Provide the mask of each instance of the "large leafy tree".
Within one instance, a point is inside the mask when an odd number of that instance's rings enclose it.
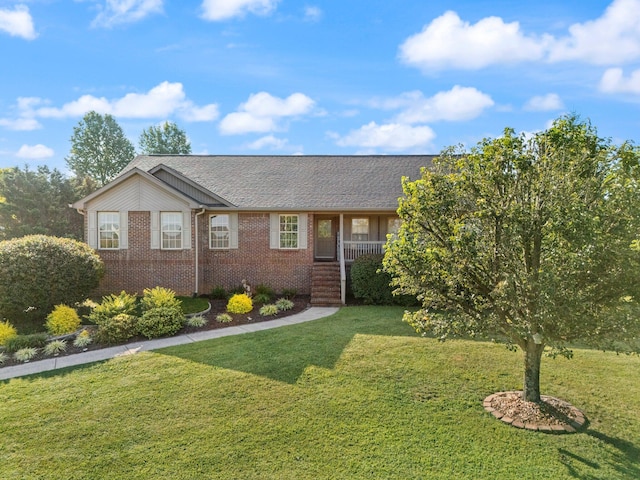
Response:
[[[191,145],[185,132],[172,122],[165,122],[159,126],[152,126],[142,132],[140,137],[139,144],[141,153],[146,154],[191,154]]]
[[[627,143],[617,146],[599,137],[594,127],[573,115],[557,119],[550,128],[529,138],[507,129],[501,138],[484,140],[468,152],[456,147],[448,150],[416,181],[403,180],[404,196],[399,202],[399,214],[403,222],[398,235],[387,242],[384,268],[393,275],[398,292],[417,295],[424,308],[404,317],[418,332],[430,332],[443,339],[449,336],[476,335],[504,341],[524,353],[524,401],[540,402],[540,366],[543,353],[571,355],[569,348],[573,342],[614,349],[637,348],[640,331],[637,305],[640,298],[640,254],[631,247],[640,235],[640,198],[637,179],[640,150]]]
[[[0,239],[10,239],[27,235],[40,234],[81,239],[83,235],[83,218],[68,206],[70,204],[94,191],[97,185],[89,179],[67,178],[56,169],[50,170],[45,166],[41,166],[31,171],[27,166],[23,169],[16,167],[0,170]]]
[[[75,173],[78,178],[88,176],[97,182],[100,186],[104,185],[114,178],[135,156],[135,149],[133,145],[128,139],[114,117],[108,114],[102,115],[94,111],[89,111],[73,130],[73,134],[71,138],[71,150],[66,160],[69,169]]]

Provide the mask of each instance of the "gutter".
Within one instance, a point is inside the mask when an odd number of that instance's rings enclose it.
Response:
[[[198,217],[204,214],[206,210],[204,206],[200,205],[201,211],[195,214],[195,287],[193,297],[197,297],[199,290],[199,244],[198,221]]]

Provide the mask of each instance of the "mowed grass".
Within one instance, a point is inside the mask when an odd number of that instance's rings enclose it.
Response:
[[[197,479],[566,479],[640,479],[640,358],[578,349],[573,360],[543,360],[543,393],[560,397],[583,409],[591,421],[587,431],[572,435],[551,435],[520,430],[501,424],[482,409],[482,399],[493,392],[521,388],[521,355],[494,344],[469,341],[440,342],[418,337],[401,319],[401,308],[348,307],[331,317],[309,323],[145,353],[93,365],[0,383],[0,478],[5,479]]]

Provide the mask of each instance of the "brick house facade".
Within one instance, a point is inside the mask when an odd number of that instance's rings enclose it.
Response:
[[[381,252],[387,235],[397,229],[397,198],[402,195],[401,177],[418,178],[421,168],[430,165],[431,156],[194,156],[138,156],[113,182],[71,206],[85,216],[85,237],[90,246],[96,249],[106,265],[106,274],[100,286],[100,294],[124,291],[140,293],[143,289],[159,285],[173,289],[179,294],[208,293],[215,287],[235,288],[245,279],[252,285],[265,284],[276,290],[295,289],[298,293],[312,296],[318,304],[344,303],[347,265],[361,253]],[[334,266],[336,289],[332,298],[314,291],[315,280],[327,266]]]

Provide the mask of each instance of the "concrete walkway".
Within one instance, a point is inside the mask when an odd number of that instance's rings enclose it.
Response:
[[[339,308],[327,307],[313,307],[301,312],[284,318],[237,326],[197,332],[195,333],[138,342],[65,356],[49,358],[33,362],[0,368],[0,380],[34,374],[52,370],[105,360],[116,357],[135,354],[139,352],[179,345],[228,336],[259,331],[311,321],[331,315],[337,312]]]

